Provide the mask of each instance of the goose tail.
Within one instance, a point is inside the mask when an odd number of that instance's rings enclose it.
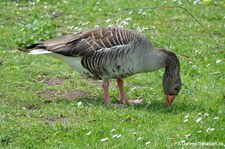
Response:
[[[31,50],[28,54],[34,55],[43,54],[48,54],[53,53],[44,49],[34,49],[36,50]]]
[[[30,50],[28,54],[34,55],[43,54],[49,54],[53,52],[46,50],[44,46],[40,46],[42,45],[39,43],[31,45],[25,48],[27,49],[31,49],[31,52]],[[37,49],[34,49],[35,48]]]

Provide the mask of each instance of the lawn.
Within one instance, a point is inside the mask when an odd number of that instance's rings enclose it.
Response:
[[[182,0],[165,1],[161,0],[148,1],[144,0],[128,0],[101,1],[89,0],[61,0],[57,1],[51,0],[44,1],[40,0],[29,1],[23,0],[1,0],[0,5],[0,109],[0,148],[158,148],[225,148],[225,142],[225,31],[225,3],[219,0],[190,0],[186,2]],[[34,56],[22,51],[24,47],[39,41],[82,30],[102,26],[118,26],[136,30],[149,38],[156,47],[163,47],[175,52],[180,60],[181,68],[182,88],[171,109],[166,106],[161,83],[164,70],[143,74],[138,74],[125,79],[125,88],[128,98],[141,98],[145,101],[139,105],[106,106],[102,104],[103,93],[100,81],[93,80],[86,78],[66,65],[61,61],[48,56],[39,55]],[[110,81],[110,96],[113,103],[118,102],[118,89],[114,80]]]

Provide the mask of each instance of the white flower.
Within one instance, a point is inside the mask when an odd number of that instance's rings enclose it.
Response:
[[[197,50],[196,49],[195,54],[199,54],[199,51]]]
[[[82,102],[81,101],[77,103],[78,108],[79,107],[82,106]]]
[[[196,68],[197,66],[198,65],[193,65],[192,68]]]
[[[123,28],[124,26],[120,24],[118,24],[117,27],[119,27]]]
[[[33,2],[29,1],[28,4],[32,6],[35,6],[35,2]]]
[[[209,128],[211,127],[207,128],[206,132],[214,131],[216,129],[214,128]]]
[[[116,129],[112,129],[111,132],[114,132],[115,130]]]
[[[121,19],[121,18],[120,18],[116,20],[116,24],[117,23],[122,20]]]
[[[190,134],[185,135],[186,138],[188,138],[192,135]]]
[[[150,141],[146,142],[145,141],[145,145],[147,145],[151,143]]]
[[[74,26],[68,26],[67,28],[70,30],[74,29]]]
[[[121,21],[121,25],[127,25],[129,23],[126,21]]]
[[[133,132],[133,135],[136,135],[137,133],[138,132]]]
[[[88,137],[92,132],[90,130],[87,134]]]
[[[144,30],[148,30],[150,28],[144,27],[142,27],[143,32]]]
[[[137,87],[134,86],[134,87],[130,89],[131,91],[136,90]]]
[[[215,129],[216,128],[211,128],[210,131],[214,131]]]
[[[137,31],[140,32],[144,32],[142,31],[149,29],[146,27],[142,27],[142,28],[139,26],[137,26]]]
[[[109,24],[108,27],[113,27],[114,25],[113,24]]]
[[[188,119],[185,119],[184,121],[185,123],[188,122]]]
[[[117,134],[112,136],[114,137],[112,138],[119,138],[123,135],[119,134],[120,135]]]
[[[197,133],[201,133],[203,131],[200,130],[198,131],[197,132]]]
[[[142,16],[146,16],[147,14],[148,13],[144,12],[143,11]]]
[[[219,119],[219,117],[215,117],[212,119],[217,120]]]
[[[116,136],[118,137],[116,138],[119,138],[123,135],[120,134]]]
[[[196,121],[196,123],[199,123],[202,119],[203,118],[198,118]]]
[[[206,113],[205,112],[204,117],[208,117],[209,115],[210,114]]]
[[[150,26],[150,30],[151,29],[155,30],[157,28],[154,26]]]
[[[184,117],[185,119],[189,118],[189,115],[187,115]]]
[[[117,133],[116,135],[111,136],[114,138],[118,137],[117,136]]]
[[[185,142],[185,140],[181,140],[181,143],[184,144]]]
[[[223,60],[217,60],[216,63],[217,64],[221,62]]]
[[[132,14],[134,12],[132,11],[131,11],[127,14]]]
[[[193,3],[193,5],[195,5],[199,3],[201,3],[201,1],[199,0],[195,0]]]
[[[107,136],[106,138],[101,139],[102,142],[108,141],[108,140]]]
[[[88,21],[83,23],[80,25],[84,26],[89,24],[91,22]]]
[[[142,137],[140,137],[139,136],[138,141],[142,140]]]
[[[107,23],[111,21],[111,19],[107,19],[106,22]]]
[[[177,3],[181,5],[183,3],[181,1],[177,1],[179,2]]]
[[[131,18],[127,18],[124,20],[128,21],[131,21]]]
[[[80,30],[80,28],[73,26],[68,26],[67,28],[70,30]]]
[[[142,9],[139,9],[138,14],[142,13]]]

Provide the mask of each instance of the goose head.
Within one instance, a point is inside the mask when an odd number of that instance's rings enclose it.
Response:
[[[179,60],[176,55],[172,52],[168,51],[165,50],[166,54],[165,59],[165,72],[163,77],[162,84],[163,88],[167,103],[168,107],[171,107],[173,102],[175,98],[179,93],[181,88],[181,84],[180,71],[180,64]]]
[[[179,75],[175,75],[171,77],[166,77],[166,75],[164,75],[163,80],[163,87],[164,93],[166,97],[167,104],[170,108],[171,107],[173,102],[175,98],[179,93],[181,88],[181,79]]]

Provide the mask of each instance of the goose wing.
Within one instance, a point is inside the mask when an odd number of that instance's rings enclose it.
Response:
[[[75,57],[77,56],[86,57],[92,54],[96,51],[99,50],[103,50],[117,46],[122,45],[126,45],[135,40],[141,40],[142,36],[132,31],[126,29],[120,28],[97,28],[95,29],[86,30],[73,34],[67,35],[60,37],[44,41],[38,44],[37,47],[39,49],[43,49],[60,54],[67,56],[71,56]]]

